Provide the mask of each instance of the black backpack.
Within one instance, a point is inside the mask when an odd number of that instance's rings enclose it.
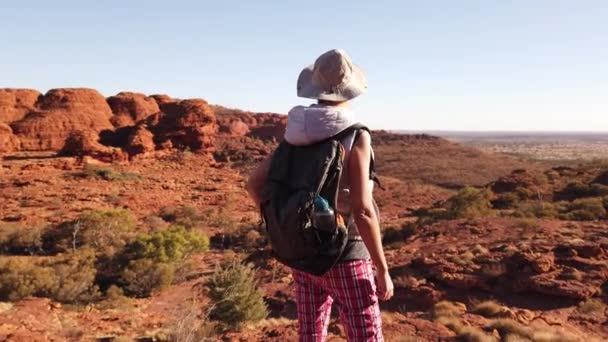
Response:
[[[348,234],[344,219],[337,211],[337,198],[345,155],[345,150],[340,141],[354,133],[356,140],[361,130],[370,130],[361,124],[355,124],[334,136],[318,143],[306,146],[295,146],[283,141],[273,153],[269,174],[262,193],[261,209],[263,224],[274,255],[278,261],[292,268],[316,275],[321,275],[328,271],[340,258],[348,241]],[[313,217],[313,203],[316,195],[320,195],[328,201],[336,216],[335,230],[331,231],[320,230],[315,227]],[[369,168],[373,171],[373,162]]]

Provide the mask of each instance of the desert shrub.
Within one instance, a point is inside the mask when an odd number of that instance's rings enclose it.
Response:
[[[515,190],[514,194],[521,200],[525,200],[534,199],[538,197],[537,192],[532,189],[526,187],[520,186],[518,186]]]
[[[413,214],[418,218],[417,223],[419,226],[423,226],[427,224],[430,224],[439,220],[450,219],[448,215],[448,211],[443,207],[432,207],[430,208],[421,208],[414,211]]]
[[[533,334],[532,330],[511,319],[499,319],[489,323],[485,328],[490,331],[497,330],[501,337],[505,337],[511,335],[517,336],[530,339]]]
[[[120,287],[115,285],[111,285],[105,292],[104,296],[102,300],[98,302],[96,306],[102,309],[120,309],[125,307],[130,304],[130,299],[124,295],[124,290]]]
[[[164,220],[168,222],[188,228],[191,228],[199,225],[202,219],[202,217],[197,210],[197,209],[191,206],[181,206],[177,207],[165,207],[160,210],[159,216]]]
[[[457,334],[455,341],[464,342],[494,342],[495,340],[493,337],[483,332],[481,329],[473,327],[463,327]]]
[[[225,210],[221,207],[218,211],[210,209],[205,212],[205,221],[208,225],[212,227],[221,228],[226,231],[231,231],[237,229],[239,225],[238,221],[235,218],[230,212]]]
[[[58,256],[43,264],[52,268],[55,275],[55,283],[49,295],[49,297],[57,301],[66,303],[83,302],[88,302],[97,298],[98,294],[98,289],[95,283],[96,273],[96,269],[95,265],[96,259],[94,250],[87,249],[73,252]]]
[[[54,270],[50,267],[41,267],[32,262],[31,257],[5,257],[0,260],[0,299],[11,301],[20,299],[29,296],[46,296],[50,294],[56,286],[56,279]]]
[[[449,260],[458,265],[462,266],[466,266],[472,264],[473,260],[474,260],[475,256],[472,251],[466,251],[460,254],[451,256]]]
[[[597,183],[586,184],[579,181],[570,183],[561,191],[555,194],[558,199],[571,200],[582,198],[608,196],[608,186],[603,184]]]
[[[389,227],[382,231],[382,240],[383,244],[392,244],[402,242],[406,240],[417,232],[420,226],[416,223],[409,222],[404,224],[399,227]]]
[[[42,233],[43,229],[38,227],[27,227],[17,224],[2,224],[0,227],[0,253],[4,254],[19,255],[29,255],[40,254],[42,251]]]
[[[528,235],[532,235],[538,232],[540,228],[540,226],[537,220],[533,218],[521,218],[516,222],[515,227],[516,227],[522,230],[522,234],[527,236]]]
[[[434,305],[433,310],[433,317],[436,319],[440,317],[459,317],[463,315],[467,309],[465,304],[452,302],[448,301],[440,301]]]
[[[474,306],[474,307],[471,311],[476,314],[489,318],[497,317],[506,315],[508,313],[508,309],[494,301],[484,301]]]
[[[578,311],[582,313],[587,315],[602,314],[606,309],[606,305],[602,302],[598,300],[594,299],[588,299],[578,304]]]
[[[488,216],[491,212],[490,193],[489,189],[478,189],[471,187],[466,187],[462,189],[455,195],[446,201],[445,206],[447,210],[447,218],[451,219],[458,218],[472,218]]]
[[[214,235],[211,239],[211,243],[214,248],[223,249],[237,249],[250,250],[262,247],[266,245],[266,240],[260,225],[252,223],[247,223],[245,224],[241,224],[238,228],[233,231],[223,231]]]
[[[187,256],[194,252],[205,251],[209,248],[209,240],[205,234],[192,230],[188,230],[180,226],[172,226],[166,230],[153,232],[148,234],[142,234],[138,236],[128,245],[126,249],[130,259],[136,259],[147,258],[160,263],[181,261]]]
[[[159,263],[151,259],[138,259],[130,261],[128,265],[123,271],[120,278],[120,282],[127,294],[137,297],[145,297],[150,296],[156,290],[162,289],[170,285],[173,281],[175,270],[173,264],[163,263]]]
[[[505,209],[513,207],[518,203],[519,203],[521,199],[519,195],[517,193],[513,192],[509,192],[498,195],[496,199],[492,200],[492,204],[493,208],[498,209]]]
[[[603,200],[600,198],[581,198],[569,203],[567,203],[565,208],[560,216],[561,219],[582,221],[603,219],[607,217],[607,211],[603,204]]]
[[[77,220],[64,222],[54,229],[46,231],[43,237],[43,243],[45,250],[56,251],[60,252],[70,250],[75,250],[79,248],[92,248],[100,255],[112,256],[123,248],[132,235],[132,231],[136,224],[135,218],[129,211],[122,209],[108,209],[106,210],[97,210],[85,212]]]
[[[254,271],[250,266],[241,264],[237,262],[233,262],[223,266],[218,266],[208,282],[209,295],[214,306],[210,313],[210,318],[220,321],[232,328],[239,328],[244,322],[254,322],[266,318],[268,311],[261,292],[255,278]]]
[[[83,169],[83,171],[76,176],[87,178],[99,178],[105,180],[111,181],[120,180],[125,180],[140,179],[141,177],[140,175],[132,173],[119,172],[111,168],[105,168],[89,164],[87,164]]]
[[[70,253],[42,260],[29,257],[8,257],[0,261],[0,299],[9,300],[16,300],[28,296],[48,297],[57,301],[67,303],[83,302],[95,299],[97,292],[97,288],[95,284],[95,257],[93,251],[85,250],[74,253]]]
[[[440,316],[434,319],[434,321],[439,324],[443,325],[447,328],[458,334],[464,327],[464,326],[460,319],[457,318],[453,316]]]
[[[558,216],[558,209],[553,203],[547,202],[540,202],[537,201],[533,202],[523,202],[518,205],[513,213],[513,216],[523,218],[554,218]]]
[[[195,300],[183,309],[175,313],[175,318],[168,328],[168,342],[194,342],[211,340],[213,337],[217,337],[217,334],[215,330],[215,324],[209,321],[207,315],[203,315],[202,319],[199,318],[201,305]]]

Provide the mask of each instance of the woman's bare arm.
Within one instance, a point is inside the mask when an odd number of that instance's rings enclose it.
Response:
[[[349,181],[352,212],[359,232],[377,270],[378,276],[378,294],[381,299],[386,300],[391,298],[393,293],[393,285],[388,272],[388,266],[385,257],[382,244],[378,217],[377,217],[373,202],[372,191],[370,182],[369,167],[371,159],[371,137],[367,131],[363,131],[351,151],[349,163]]]
[[[247,183],[246,188],[250,196],[254,201],[257,207],[259,206],[261,201],[261,195],[263,188],[265,182],[267,178],[269,173],[272,155],[270,155],[263,160],[251,173]]]

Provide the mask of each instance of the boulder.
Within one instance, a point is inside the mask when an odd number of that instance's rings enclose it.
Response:
[[[0,89],[0,123],[10,124],[11,123],[20,120],[26,116],[29,112],[33,110],[38,99],[41,95],[41,93],[35,90],[27,89]]]
[[[154,135],[154,140],[156,144],[165,144],[166,141],[170,141],[172,146],[178,148],[188,148],[203,152],[213,152],[214,148],[214,138],[218,130],[218,128],[213,110],[208,106],[207,102],[201,99],[190,99],[166,104],[161,106],[161,112],[151,116],[147,119],[148,126]]]
[[[88,132],[76,131],[71,131],[68,135],[60,152],[60,155],[82,157],[87,156],[91,156],[92,158],[106,162],[127,161],[128,157],[127,153],[118,148],[110,147],[102,145],[97,141],[97,135],[86,133]]]
[[[244,136],[249,133],[249,127],[243,122],[239,120],[228,122],[224,122],[220,121],[219,126],[219,132],[226,135],[233,137],[237,137]]]
[[[0,122],[0,152],[7,152],[18,151],[20,147],[20,143],[18,138],[13,134],[11,127],[5,124]]]
[[[111,120],[115,127],[122,127],[132,125],[147,118],[151,115],[160,111],[160,109],[155,99],[146,96],[140,93],[125,92],[121,92],[116,95],[107,98],[107,102],[113,112],[114,116]]]
[[[150,152],[155,150],[155,145],[153,139],[153,135],[146,127],[142,125],[137,127],[135,131],[129,136],[126,146],[124,148],[129,155],[133,155],[145,153]]]

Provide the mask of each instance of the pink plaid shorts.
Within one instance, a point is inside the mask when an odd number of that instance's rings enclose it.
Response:
[[[380,312],[371,260],[354,260],[337,264],[322,276],[316,276],[296,270],[292,270],[295,283],[296,300],[298,309],[299,333],[300,341],[305,342],[325,341],[330,318],[332,304],[335,300],[346,332],[348,341],[384,341],[382,333]]]

